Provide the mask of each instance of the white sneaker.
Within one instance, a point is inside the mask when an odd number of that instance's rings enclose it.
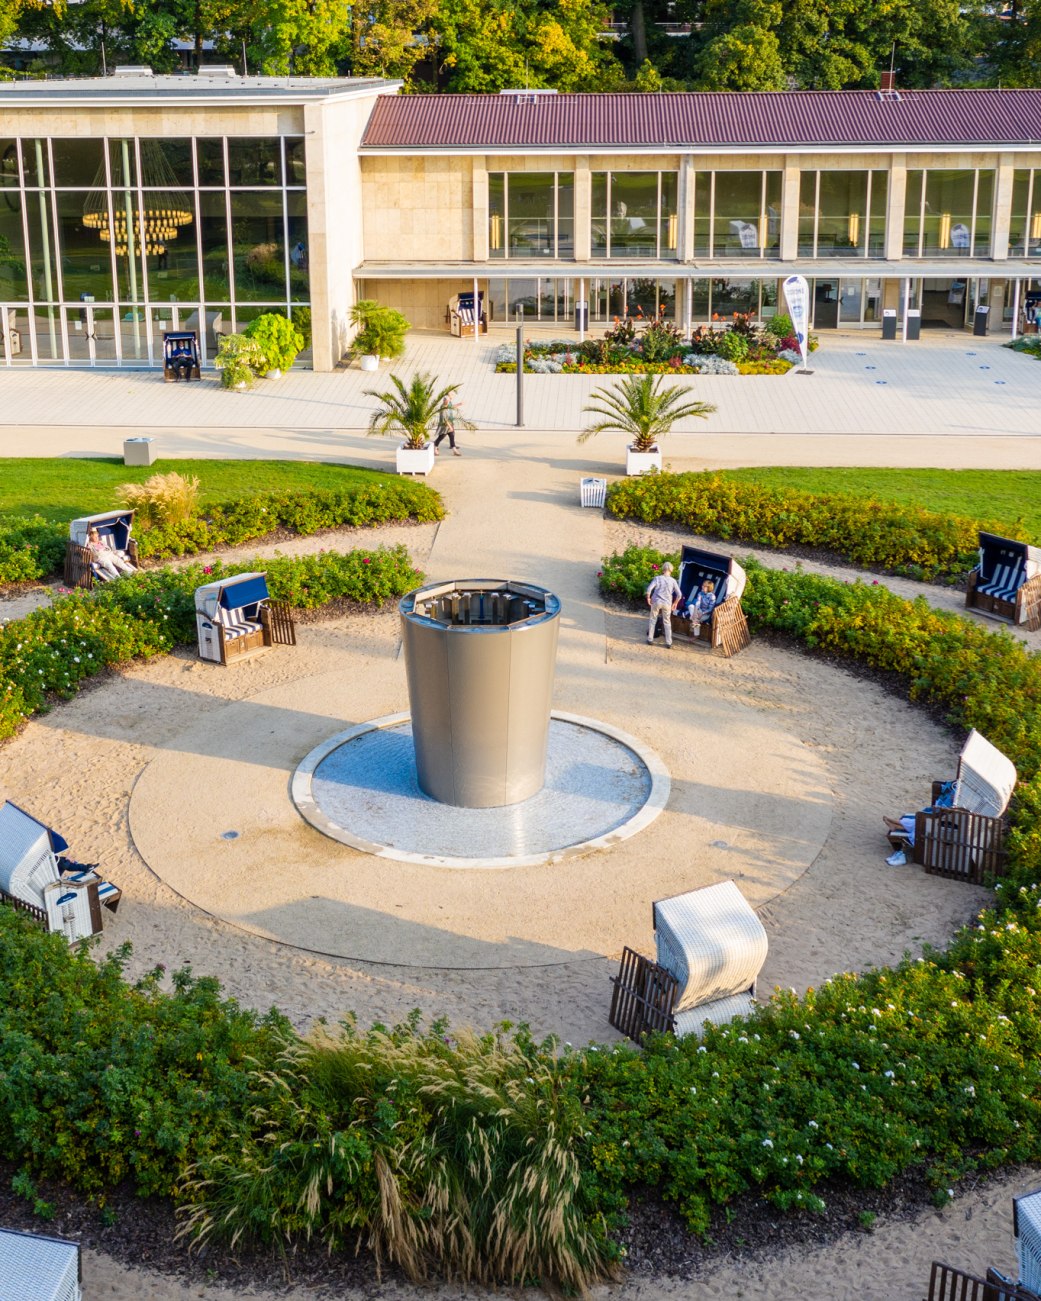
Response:
[[[903,849],[898,849],[889,855],[885,860],[887,864],[892,867],[899,867],[907,865],[907,855]]]

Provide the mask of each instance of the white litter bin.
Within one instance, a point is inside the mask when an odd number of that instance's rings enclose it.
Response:
[[[156,458],[156,453],[154,441],[151,437],[136,437],[124,440],[123,448],[124,462],[125,466],[151,466]]]

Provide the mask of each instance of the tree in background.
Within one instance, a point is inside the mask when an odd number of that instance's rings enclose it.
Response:
[[[344,68],[355,76],[381,76],[404,80],[407,89],[414,88],[416,68],[436,50],[428,28],[437,8],[437,0],[372,0],[364,5],[354,4],[350,6],[348,31],[339,51]]]
[[[563,92],[601,89],[605,82],[618,81],[621,70],[610,49],[600,39],[609,11],[597,0],[461,0],[441,0],[431,25],[438,51],[443,88],[455,92],[494,92],[511,87],[553,88]]]

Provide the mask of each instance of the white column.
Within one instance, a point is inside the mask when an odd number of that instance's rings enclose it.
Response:
[[[1014,280],[1011,339],[1014,340],[1018,337],[1018,331],[1021,285],[1021,281],[1018,277]]]
[[[904,293],[902,330],[903,342],[907,342],[908,319],[911,281],[909,277],[905,277],[904,282]]]
[[[476,277],[472,280],[474,312],[474,334],[475,344],[479,349],[480,343],[481,321],[481,315],[479,293],[479,283]]]
[[[584,342],[585,336],[585,315],[588,311],[588,301],[586,297],[586,282],[584,278],[579,279],[579,294],[576,306],[578,310],[580,328],[579,331],[579,343]],[[582,304],[585,308],[585,314],[582,309]]]

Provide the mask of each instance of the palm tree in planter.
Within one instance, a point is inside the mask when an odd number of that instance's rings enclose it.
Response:
[[[438,380],[430,374],[416,372],[407,385],[396,373],[389,376],[394,388],[386,391],[366,390],[366,395],[375,397],[380,405],[370,418],[368,433],[372,435],[398,435],[404,440],[397,450],[397,469],[399,473],[428,473],[434,463],[434,449],[429,435],[437,420],[442,403],[458,391],[459,383],[438,389]],[[473,429],[474,425],[461,417],[456,410],[454,421],[456,428]]]
[[[583,442],[601,432],[623,432],[631,438],[627,451],[627,474],[638,474],[654,468],[661,469],[661,454],[658,444],[677,422],[688,417],[705,418],[716,410],[716,406],[698,401],[684,401],[693,390],[689,385],[678,386],[664,385],[662,375],[627,375],[611,389],[595,389],[590,396],[599,403],[585,406],[582,411],[601,417],[579,434],[579,441]]]

